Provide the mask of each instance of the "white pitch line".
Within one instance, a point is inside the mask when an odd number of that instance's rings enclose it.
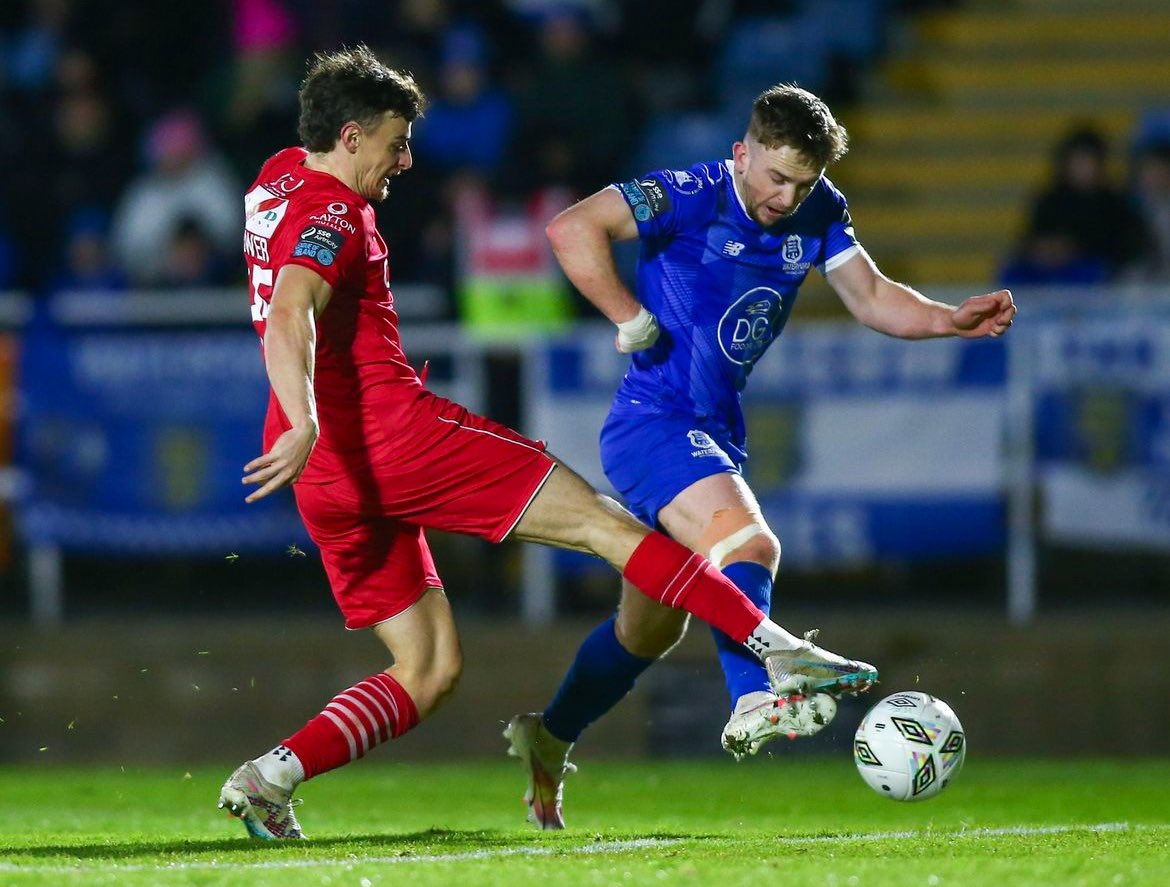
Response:
[[[0,863],[0,873],[67,874],[93,872],[159,872],[193,870],[238,870],[242,869],[265,870],[298,869],[343,866],[388,865],[424,863],[464,862],[520,856],[543,857],[547,856],[625,853],[642,849],[667,847],[680,843],[683,839],[666,839],[648,838],[619,841],[600,842],[578,847],[520,847],[447,854],[417,854],[383,857],[349,857],[333,859],[274,860],[259,862],[209,860],[152,865],[140,864],[97,863],[93,865],[68,865],[28,866],[10,863]]]
[[[265,870],[300,869],[345,866],[461,862],[504,858],[516,856],[537,857],[631,852],[637,850],[669,847],[685,842],[686,838],[648,838],[596,843],[577,847],[518,847],[447,854],[420,854],[384,857],[354,857],[315,860],[223,861],[214,860],[170,863],[164,865],[104,863],[99,861],[92,865],[23,865],[0,862],[0,873],[64,874],[94,872],[158,872],[192,870]],[[1029,827],[1024,826],[966,829],[952,831],[927,829],[892,832],[852,833],[835,835],[779,836],[777,842],[783,844],[815,844],[853,841],[868,842],[930,838],[969,838],[1007,836],[1039,836],[1072,833],[1107,833],[1150,830],[1170,830],[1169,824],[1092,823]]]
[[[918,839],[934,837],[959,838],[971,838],[1005,836],[1039,836],[1080,832],[1107,833],[1152,828],[1164,828],[1168,826],[1131,826],[1128,822],[1116,823],[1076,824],[1031,827],[1023,826],[1012,826],[993,828],[962,829],[957,831],[939,830],[914,830],[894,832],[862,833],[850,833],[834,835],[782,836],[777,838],[778,842],[788,844],[815,843],[835,843],[849,841],[872,842],[876,841]]]

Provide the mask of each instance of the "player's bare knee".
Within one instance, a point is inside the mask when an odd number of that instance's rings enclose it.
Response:
[[[778,570],[781,556],[781,548],[779,540],[771,531],[764,529],[742,545],[728,553],[722,560],[721,567],[737,562],[746,562],[758,564],[765,567],[775,576]]]
[[[462,654],[457,650],[436,658],[430,671],[430,680],[431,690],[437,701],[443,701],[453,694],[456,689],[462,675],[463,665]]]
[[[403,686],[408,690],[420,712],[429,712],[451,696],[456,688],[462,673],[462,656],[460,650],[442,651],[436,650],[416,661],[401,660],[395,664],[392,671]]]
[[[778,568],[781,553],[779,541],[758,512],[741,506],[716,510],[710,523],[697,540],[696,549],[708,557],[714,565],[720,568],[734,562],[748,562],[757,563],[769,569],[774,576]]]

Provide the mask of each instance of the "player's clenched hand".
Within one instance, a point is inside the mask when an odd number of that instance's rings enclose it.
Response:
[[[318,436],[317,428],[312,424],[289,429],[278,437],[269,451],[253,460],[244,466],[245,473],[241,481],[245,484],[255,484],[259,487],[244,499],[249,503],[256,501],[294,482],[303,471]]]
[[[659,328],[656,316],[641,306],[638,314],[633,318],[627,321],[617,323],[618,333],[615,342],[617,350],[624,354],[645,350],[655,344],[659,336]]]
[[[1006,289],[987,294],[971,297],[955,308],[952,314],[952,321],[957,336],[967,338],[1002,335],[1010,327],[1017,312],[1011,293]]]

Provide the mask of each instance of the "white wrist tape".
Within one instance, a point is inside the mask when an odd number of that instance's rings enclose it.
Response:
[[[659,335],[659,329],[656,317],[643,306],[635,317],[627,321],[617,323],[618,332],[617,341],[618,350],[622,353],[630,353],[643,350],[652,346],[656,341]]]

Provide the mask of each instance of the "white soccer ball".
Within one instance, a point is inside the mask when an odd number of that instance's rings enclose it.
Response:
[[[902,691],[880,700],[865,715],[855,735],[854,757],[859,773],[868,785],[882,796],[901,801],[917,801],[933,797],[946,788],[959,772],[965,759],[966,741],[961,723],[948,704],[928,694],[915,691]]]

